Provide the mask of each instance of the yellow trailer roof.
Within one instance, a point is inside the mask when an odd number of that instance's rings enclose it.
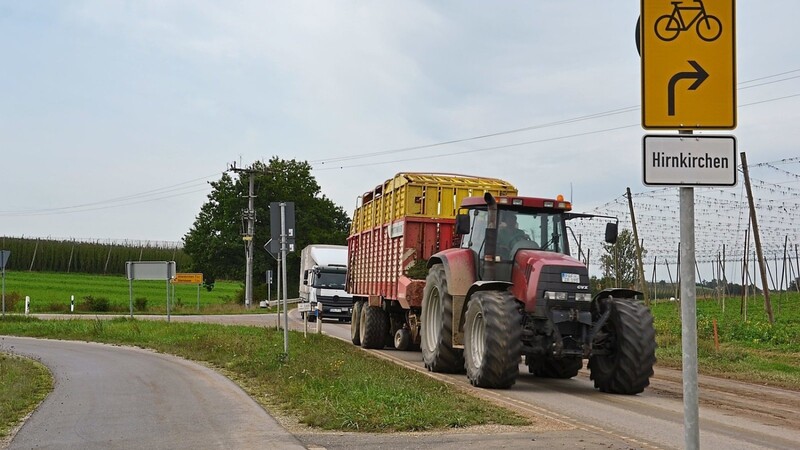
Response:
[[[471,196],[482,196],[486,191],[496,196],[517,195],[517,189],[507,181],[495,178],[446,173],[427,173],[405,172],[398,174],[361,196],[360,204],[354,213],[351,228],[351,235],[366,229],[371,229],[378,225],[391,223],[400,218],[408,216],[436,219],[441,218],[454,219],[462,199]]]

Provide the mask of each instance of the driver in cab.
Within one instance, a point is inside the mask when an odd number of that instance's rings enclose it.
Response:
[[[512,256],[511,251],[514,245],[518,242],[531,239],[526,233],[518,228],[517,219],[517,213],[513,211],[501,210],[499,216],[499,220],[497,236],[497,252],[499,256],[504,259],[510,259]]]

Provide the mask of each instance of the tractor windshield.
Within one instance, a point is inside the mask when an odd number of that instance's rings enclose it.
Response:
[[[520,210],[500,209],[498,214],[497,255],[503,260],[510,260],[518,249],[534,249],[569,254],[564,217],[562,213],[558,212],[535,210]],[[463,247],[474,249],[481,259],[485,252],[485,235],[488,211],[475,209],[471,213],[471,232],[463,237]]]

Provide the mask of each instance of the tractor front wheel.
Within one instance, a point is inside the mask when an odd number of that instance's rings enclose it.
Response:
[[[608,320],[595,337],[593,344],[593,353],[589,360],[590,377],[594,382],[594,386],[603,392],[631,395],[642,392],[649,384],[649,377],[653,375],[653,366],[656,360],[655,354],[656,344],[652,313],[647,307],[630,299],[620,299],[608,298],[600,300],[597,310],[597,316],[606,311],[611,311]]]
[[[494,291],[480,291],[473,295],[467,310],[464,333],[465,339],[465,365],[468,378],[473,385],[486,388],[509,388],[514,384],[519,373],[522,327],[515,299],[509,293]]]

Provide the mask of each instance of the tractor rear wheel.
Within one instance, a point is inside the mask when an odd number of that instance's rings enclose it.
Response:
[[[543,360],[529,361],[526,360],[528,366],[529,372],[539,377],[546,378],[568,379],[575,377],[583,366],[583,360],[579,357],[563,358],[559,359],[553,358],[547,358]]]
[[[474,294],[467,309],[465,327],[465,365],[468,378],[473,385],[486,388],[509,388],[514,384],[519,373],[522,327],[520,321],[520,315],[514,297],[507,292],[489,291],[481,291]]]
[[[631,395],[642,392],[649,384],[649,377],[653,375],[653,366],[656,360],[655,354],[656,344],[652,313],[647,307],[630,299],[617,299],[609,298],[601,301],[596,316],[606,310],[610,310],[609,318],[596,336],[593,343],[593,353],[589,360],[590,377],[594,382],[594,386],[603,392]]]
[[[361,345],[360,330],[360,320],[361,310],[364,304],[364,301],[356,301],[353,305],[351,316],[351,342],[355,345]]]
[[[381,307],[371,306],[365,302],[361,309],[359,329],[361,344],[362,348],[373,349],[380,349],[384,348],[388,331],[388,323],[386,313]]]
[[[421,312],[421,349],[425,367],[434,372],[451,373],[461,373],[464,369],[464,363],[463,350],[452,348],[452,335],[453,301],[452,296],[448,293],[446,276],[443,264],[437,264],[429,269],[423,294],[423,300]]]

